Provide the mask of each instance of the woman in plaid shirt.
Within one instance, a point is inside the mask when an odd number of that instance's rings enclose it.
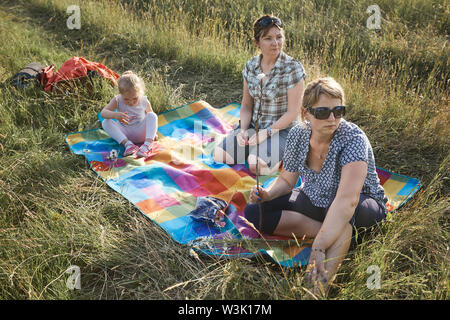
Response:
[[[304,89],[304,79],[306,75],[302,64],[284,53],[282,49],[285,39],[282,21],[270,15],[264,15],[255,21],[253,28],[255,45],[260,49],[261,54],[252,58],[247,62],[243,71],[243,95],[240,113],[240,124],[215,148],[213,157],[215,161],[231,165],[242,164],[247,160],[251,171],[256,174],[256,163],[258,158],[259,174],[270,174],[278,170],[282,160],[287,136],[290,129],[296,124]],[[258,157],[256,146],[259,141]],[[258,128],[258,138],[256,134],[256,128]]]

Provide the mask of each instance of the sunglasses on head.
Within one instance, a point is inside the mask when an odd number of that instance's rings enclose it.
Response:
[[[312,109],[314,108],[308,107],[307,109],[316,119],[323,120],[328,119],[332,112],[335,118],[340,118],[344,116],[345,115],[346,107],[344,106],[337,106],[332,109],[328,107],[319,107]]]
[[[262,19],[258,22],[258,25],[262,27],[266,27],[270,25],[276,25],[282,28],[283,26],[283,25],[280,19],[271,17],[266,17]]]

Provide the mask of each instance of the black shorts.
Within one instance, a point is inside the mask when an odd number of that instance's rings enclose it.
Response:
[[[301,189],[295,202],[288,202],[292,192],[288,194],[272,200],[261,203],[262,211],[262,219],[260,232],[267,234],[273,234],[280,220],[281,216],[283,210],[295,211],[319,222],[323,222],[328,211],[329,207],[323,208],[314,206],[306,194]],[[359,202],[352,217],[349,222],[355,229],[369,228],[386,218],[386,208],[379,203],[374,199],[365,194],[360,194]],[[245,208],[244,212],[246,219],[253,223],[258,230],[260,225],[259,218],[260,217],[258,204],[248,204]]]

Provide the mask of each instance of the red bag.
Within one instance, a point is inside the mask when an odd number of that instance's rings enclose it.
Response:
[[[43,73],[41,77],[41,83],[44,87],[44,91],[50,91],[54,85],[61,81],[65,81],[80,78],[87,77],[89,71],[95,71],[101,76],[111,81],[115,87],[117,84],[117,80],[119,77],[119,75],[102,64],[101,63],[93,62],[89,61],[84,58],[80,57],[72,57],[64,63],[56,73],[54,73],[54,66],[52,65],[48,67],[43,69]]]
[[[42,72],[40,78],[40,82],[42,87],[43,87],[47,84],[45,83],[51,83],[56,76],[54,73],[54,66],[52,65],[49,66],[44,68],[43,67]]]

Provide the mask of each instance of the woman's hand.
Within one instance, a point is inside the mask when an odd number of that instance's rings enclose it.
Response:
[[[258,133],[258,142],[257,139],[257,135],[255,134],[249,139],[248,144],[251,146],[253,146],[257,144],[257,142],[260,144],[265,141],[268,137],[268,133],[267,129],[260,129]]]
[[[266,190],[261,187],[254,186],[251,190],[250,193],[249,202],[252,203],[262,202],[270,200],[270,198],[269,194]]]
[[[115,117],[118,121],[124,124],[128,124],[129,118],[128,113],[126,112],[116,112]]]
[[[324,250],[320,250],[316,248],[312,248],[308,264],[307,271],[305,278],[307,286],[311,287],[313,294],[317,295],[325,290],[327,286],[327,272],[324,265],[324,262],[326,258],[326,254]]]
[[[239,133],[238,133],[236,137],[238,145],[242,147],[248,145],[248,132],[247,130],[243,130],[241,129]]]

